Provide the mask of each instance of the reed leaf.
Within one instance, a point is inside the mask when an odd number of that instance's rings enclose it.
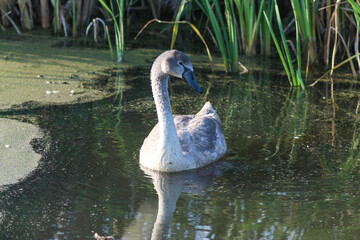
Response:
[[[212,70],[214,70],[214,65],[212,57],[209,49],[207,44],[205,40],[199,31],[196,27],[196,26],[187,21],[180,21],[176,22],[172,21],[162,21],[157,19],[153,19],[149,21],[144,25],[144,26],[138,33],[134,39],[135,41],[138,37],[143,31],[150,23],[155,22],[169,24],[173,24],[177,23],[182,24],[188,24],[198,36],[201,39],[205,46],[211,65]]]
[[[181,5],[180,3],[179,9],[176,16],[175,21],[173,28],[172,39],[170,49],[173,49],[174,47],[178,32],[178,27],[179,23],[178,22],[180,19],[182,15],[185,8],[185,4],[187,3],[187,0],[182,0]]]
[[[304,44],[303,45],[305,50],[310,53],[310,64],[315,62],[317,53],[316,38],[316,31],[315,26],[316,28],[315,22],[318,3],[320,1],[306,0],[301,1],[297,0],[291,0],[291,3],[295,18],[297,20],[297,24],[300,26],[299,30],[304,40]]]
[[[250,1],[234,0],[237,9],[239,20],[240,29],[239,29],[242,41],[243,47],[245,50],[246,55],[256,55],[256,42],[259,31],[260,21],[261,23],[262,14],[265,4],[266,0],[261,0],[259,4],[258,14],[255,13],[255,9],[256,1]]]
[[[227,53],[225,45],[225,41],[223,36],[221,28],[225,31],[225,28],[222,28],[220,26],[221,23],[219,23],[215,14],[209,2],[208,1],[204,1],[200,2],[199,0],[195,0],[200,7],[207,16],[213,28],[215,36],[216,39],[221,53],[225,69],[225,71],[229,71],[228,66],[228,62]],[[217,2],[217,0],[214,1]]]
[[[209,1],[205,1],[195,0],[197,4],[207,16],[215,35],[216,42],[219,48],[223,61],[226,72],[235,72],[239,70],[238,60],[239,48],[238,42],[237,31],[236,16],[234,10],[234,5],[232,0],[224,0],[225,10],[225,14],[222,13],[218,0],[213,0],[211,6]]]
[[[264,17],[262,18],[261,19],[262,25],[261,30],[262,36],[261,34],[262,39],[261,44],[261,54],[263,54],[266,56],[270,56],[271,54],[271,34],[268,27],[266,27],[267,25],[267,23]],[[272,19],[274,14],[274,1],[267,1],[267,4],[263,12],[265,12],[268,17],[269,22],[272,23]]]
[[[299,86],[299,83],[297,82],[293,66],[290,53],[283,29],[279,11],[278,5],[276,0],[274,0],[275,2],[275,14],[278,25],[279,30],[281,39],[282,39],[283,46],[287,62],[289,69],[290,74],[292,82],[294,86]]]
[[[359,53],[357,54],[356,54],[345,60],[333,67],[329,70],[326,72],[313,83],[310,85],[308,86],[312,86],[311,87],[317,84],[320,80],[333,71],[338,68],[347,63],[353,59],[360,56],[360,53]]]
[[[115,1],[117,5],[119,11],[118,20],[114,13],[115,12],[114,10],[113,1],[110,1],[110,6],[103,0],[99,0],[99,1],[107,12],[109,13],[113,21],[114,25],[115,39],[117,62],[121,62],[123,60],[124,50],[124,0],[117,0]]]
[[[263,12],[264,16],[274,43],[279,55],[281,61],[283,65],[285,71],[287,75],[289,82],[292,87],[293,84],[291,79],[291,75],[289,69],[289,68],[286,62],[285,57],[278,42],[267,15],[265,12]]]
[[[356,31],[355,48],[355,52],[356,54],[359,53],[359,37],[360,19],[360,9],[359,5],[352,0],[349,0],[349,2],[351,5],[354,11],[354,14],[356,22]],[[359,71],[360,73],[360,59],[358,56],[357,59]]]
[[[114,56],[112,44],[110,37],[109,30],[108,32],[108,28],[106,25],[106,34],[108,41],[109,48],[110,54],[112,61],[114,58]]]

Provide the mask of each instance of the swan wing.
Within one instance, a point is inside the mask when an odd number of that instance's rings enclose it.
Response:
[[[225,138],[221,124],[217,119],[218,117],[216,113],[208,113],[210,114],[198,115],[175,115],[174,119],[183,153],[184,157],[189,159],[193,159],[198,167],[206,165],[222,157],[226,152],[226,145]]]

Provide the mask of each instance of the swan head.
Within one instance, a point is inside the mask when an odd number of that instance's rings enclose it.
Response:
[[[169,50],[171,51],[167,51],[162,54],[164,57],[161,63],[161,70],[166,74],[186,80],[197,92],[202,93],[202,91],[199,86],[196,80],[195,75],[193,70],[193,66],[189,57],[185,54],[179,51],[175,50]]]

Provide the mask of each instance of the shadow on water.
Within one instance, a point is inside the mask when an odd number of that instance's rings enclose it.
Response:
[[[150,174],[152,181],[143,173],[138,164],[139,150],[143,141],[156,122],[156,114],[148,78],[148,68],[134,68],[124,72],[119,71],[115,76],[124,74],[124,81],[116,81],[113,87],[116,94],[110,98],[90,103],[36,108],[28,111],[3,112],[1,117],[23,119],[32,117],[43,132],[44,137],[33,141],[33,147],[42,157],[39,167],[22,182],[9,186],[0,193],[0,238],[39,239],[93,239],[94,232],[104,235],[113,235],[118,239],[163,239],[359,239],[360,196],[358,186],[360,182],[358,161],[359,157],[358,98],[340,98],[341,87],[334,93],[329,83],[303,92],[281,85],[285,80],[278,76],[257,72],[237,77],[209,73],[200,69],[198,73],[199,82],[205,93],[200,96],[195,93],[180,80],[171,80],[170,92],[174,112],[179,114],[194,113],[201,108],[205,101],[210,100],[222,119],[229,149],[223,169],[208,174],[190,173],[186,176]],[[172,202],[168,202],[165,196],[171,196]],[[159,223],[159,219],[165,220],[166,224]]]

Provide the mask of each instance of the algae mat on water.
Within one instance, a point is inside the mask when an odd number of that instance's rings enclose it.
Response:
[[[43,137],[42,136],[40,129],[33,125],[15,120],[0,118],[0,154],[1,158],[0,165],[0,188],[5,185],[13,184],[24,178],[37,167],[42,156],[34,151],[30,143],[31,139]]]
[[[53,104],[62,104],[74,102],[81,102],[100,99],[107,95],[106,91],[85,87],[84,84],[91,84],[92,80],[99,77],[104,69],[115,67],[115,63],[110,60],[107,49],[73,48],[65,48],[53,47],[59,40],[59,39],[34,33],[35,35],[27,35],[21,39],[8,39],[0,38],[0,109],[6,109],[13,106],[20,106],[24,103],[29,102],[34,102],[38,105]]]

